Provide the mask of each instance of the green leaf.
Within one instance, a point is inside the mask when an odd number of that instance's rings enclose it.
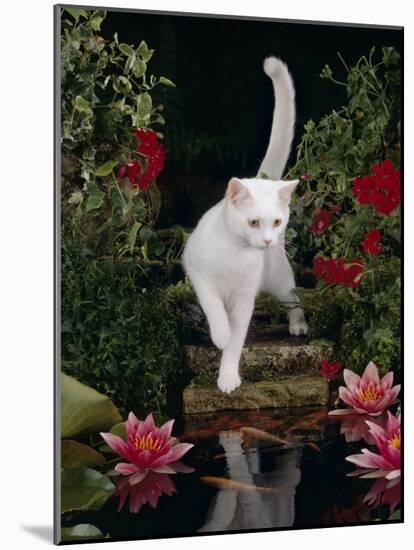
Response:
[[[63,468],[77,468],[83,466],[88,467],[100,465],[106,462],[102,454],[90,447],[73,440],[63,440],[61,443],[61,464]]]
[[[174,87],[176,87],[176,85],[169,79],[165,77],[161,76],[159,79],[158,83],[163,84],[167,86]]]
[[[84,112],[89,115],[93,115],[93,112],[90,106],[89,102],[80,95],[76,95],[74,102],[74,107],[77,111],[82,112]]]
[[[124,43],[120,43],[118,46],[121,52],[128,56],[132,56],[136,54],[135,53],[132,47],[127,44]]]
[[[137,62],[137,59],[134,53],[132,56],[128,57],[128,58],[125,65],[125,70],[127,73],[131,71],[134,66]]]
[[[149,94],[145,92],[141,94],[137,97],[137,113],[139,120],[145,123],[149,121],[151,115],[152,109],[152,100]]]
[[[99,14],[94,15],[89,21],[89,25],[94,31],[98,31],[101,30],[101,24],[105,17],[105,16],[98,13]]]
[[[82,434],[89,434],[94,432],[107,430],[122,419],[117,409],[110,399],[91,388],[81,383],[72,377],[62,373],[61,378],[61,434],[62,438],[67,438]]]
[[[113,493],[115,489],[114,485],[107,477],[93,469],[87,468],[74,468],[72,469],[63,469],[61,479],[61,508],[63,513],[76,510],[99,510]]]
[[[87,539],[97,539],[104,538],[103,533],[96,527],[90,524],[79,524],[73,527],[65,528],[61,528],[61,536],[63,541],[73,541]]]
[[[113,87],[116,92],[127,95],[131,90],[132,88],[132,85],[128,78],[124,76],[116,76],[118,77],[113,77]]]
[[[88,212],[91,210],[98,209],[102,206],[105,194],[105,193],[97,189],[94,193],[89,196],[86,203],[86,211]]]
[[[134,75],[138,78],[140,78],[145,74],[147,67],[146,63],[142,60],[140,59],[136,59],[136,61],[133,67],[133,71]]]
[[[140,237],[143,241],[147,241],[153,236],[153,232],[151,228],[145,225],[145,226],[142,227],[139,233]]]
[[[96,171],[96,176],[103,177],[109,175],[112,171],[119,163],[118,161],[110,160],[103,164],[98,167]]]
[[[399,509],[397,510],[395,510],[387,519],[388,521],[392,521],[401,520],[401,510]]]
[[[129,231],[127,240],[128,242],[130,253],[132,253],[134,249],[136,241],[138,231],[142,225],[141,223],[136,221],[133,225],[130,231]]]
[[[81,204],[83,200],[83,193],[79,190],[75,190],[70,196],[68,200],[68,203],[71,204]]]
[[[400,57],[400,56],[396,50],[392,47],[383,47],[382,50],[383,57],[383,61],[386,66],[390,65],[397,64]]]
[[[87,11],[83,9],[67,8],[65,8],[64,11],[66,11],[68,13],[75,19],[76,23],[79,21],[80,17],[82,17],[87,18],[88,16]]]
[[[110,433],[116,435],[125,441],[127,440],[125,422],[121,422],[116,424],[110,429]]]
[[[142,41],[138,47],[137,50],[138,55],[142,56],[143,61],[148,62],[152,56],[154,52],[154,50],[148,49],[148,47],[145,41]]]

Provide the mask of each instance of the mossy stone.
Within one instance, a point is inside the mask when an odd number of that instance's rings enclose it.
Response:
[[[276,408],[299,407],[326,405],[329,395],[329,388],[327,380],[319,375],[315,376],[300,376],[280,381],[242,382],[241,386],[230,394],[223,393],[215,385],[205,386],[191,385],[185,388],[183,396],[184,412],[188,414],[209,412],[225,410],[241,410],[265,408]]]

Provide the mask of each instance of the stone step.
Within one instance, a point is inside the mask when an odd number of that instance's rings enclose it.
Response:
[[[319,376],[320,361],[324,359],[331,360],[333,355],[333,348],[332,343],[325,341],[306,342],[304,337],[280,337],[275,340],[268,340],[269,334],[266,334],[267,340],[247,341],[242,353],[240,364],[240,374],[244,382],[276,381],[302,374],[315,374]],[[195,373],[193,384],[200,385],[214,383],[218,374],[221,352],[214,347],[207,345],[187,345],[185,349],[187,366]]]
[[[183,399],[184,413],[190,414],[229,410],[242,410],[266,408],[275,408],[298,407],[327,405],[329,395],[329,388],[327,380],[319,375],[298,376],[279,381],[242,382],[241,386],[230,394],[226,394],[220,391],[216,385],[203,386],[191,385],[184,388]]]

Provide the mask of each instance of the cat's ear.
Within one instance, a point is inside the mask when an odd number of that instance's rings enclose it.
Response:
[[[226,195],[229,200],[235,205],[239,204],[241,202],[252,198],[250,193],[248,189],[244,186],[240,180],[234,177],[228,183]]]
[[[299,179],[295,180],[293,180],[285,182],[283,182],[279,185],[278,192],[280,200],[283,204],[288,205],[289,205],[291,198],[292,193],[293,191],[296,187],[299,182]]]

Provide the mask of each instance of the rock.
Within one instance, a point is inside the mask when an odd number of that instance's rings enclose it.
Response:
[[[240,410],[266,408],[278,408],[326,405],[329,395],[329,389],[327,380],[319,375],[307,376],[299,376],[280,381],[242,382],[242,385],[229,395],[220,391],[216,385],[204,386],[191,385],[185,388],[183,395],[184,412],[188,414],[209,412],[225,410]]]
[[[246,344],[243,350],[240,365],[240,374],[244,381],[253,382],[267,380],[279,380],[301,374],[316,374],[319,370],[321,359],[331,360],[333,351],[331,343],[324,341],[318,341],[306,343],[303,338],[286,337],[282,339],[269,341],[258,341]],[[221,352],[212,346],[185,346],[187,366],[196,374],[194,382],[198,384],[207,383],[213,383],[217,377]]]

